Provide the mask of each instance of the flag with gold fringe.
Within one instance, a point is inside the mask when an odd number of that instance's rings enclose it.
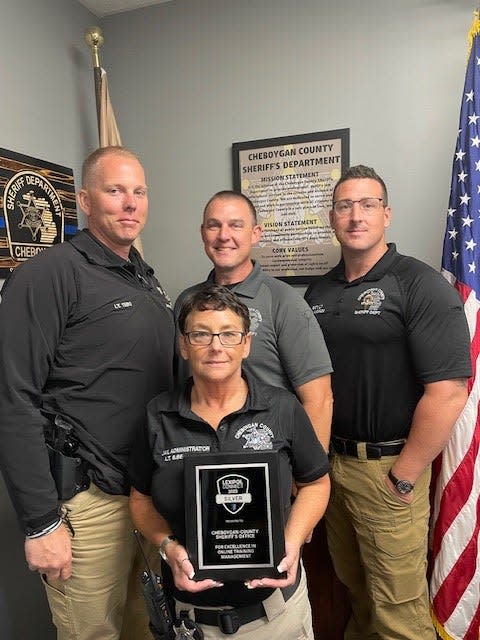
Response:
[[[109,93],[107,73],[102,67],[101,69],[100,96],[99,138],[100,140],[100,147],[115,145],[122,145],[120,134],[116,122],[115,116],[111,102]]]
[[[437,475],[432,513],[432,572],[430,580],[432,616],[439,635],[446,640],[480,640],[480,550],[478,544],[480,517],[480,459],[479,454],[480,432],[480,217],[480,111],[480,14],[476,10],[469,34],[469,55],[461,106],[459,129],[453,161],[450,195],[443,251],[442,272],[458,291],[463,299],[471,336],[471,351],[473,375],[468,382],[469,397],[465,408],[456,425],[451,439],[434,466]]]

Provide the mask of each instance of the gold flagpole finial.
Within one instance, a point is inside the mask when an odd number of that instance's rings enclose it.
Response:
[[[103,33],[100,27],[94,26],[86,29],[84,37],[86,44],[91,48],[92,54],[93,65],[95,68],[100,67],[99,58],[99,50],[103,43],[104,42]]]

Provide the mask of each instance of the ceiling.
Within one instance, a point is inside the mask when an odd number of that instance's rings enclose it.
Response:
[[[137,9],[148,6],[156,5],[165,2],[172,1],[170,0],[79,0],[79,2],[98,17],[101,18],[105,16]]]

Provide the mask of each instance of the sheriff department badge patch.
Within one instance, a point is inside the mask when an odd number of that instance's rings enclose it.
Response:
[[[4,216],[0,218],[0,277],[4,277],[20,263],[37,254],[45,249],[70,237],[77,231],[77,225],[73,173],[70,169],[4,150],[0,148],[0,162],[1,212]]]

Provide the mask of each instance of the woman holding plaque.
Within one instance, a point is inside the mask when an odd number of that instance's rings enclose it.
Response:
[[[160,549],[165,586],[175,601],[176,637],[216,640],[232,634],[239,640],[280,638],[284,640],[313,640],[311,614],[301,556],[302,545],[325,511],[330,491],[328,459],[302,406],[293,394],[261,383],[242,374],[242,361],[248,356],[251,339],[249,310],[229,289],[210,284],[185,301],[179,316],[180,353],[191,364],[192,376],[183,389],[157,396],[148,406],[146,423],[133,451],[129,467],[132,484],[130,506],[134,523],[146,538]],[[292,481],[296,487],[296,498],[291,500]]]

